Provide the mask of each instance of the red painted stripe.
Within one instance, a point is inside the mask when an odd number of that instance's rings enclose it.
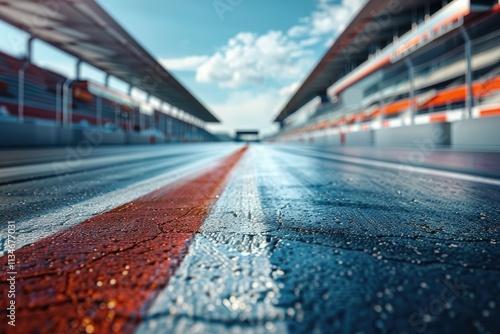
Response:
[[[411,107],[411,103],[410,99],[406,99],[404,100],[398,101],[388,105],[384,107],[384,114],[387,115],[391,115],[398,114]]]
[[[487,117],[500,116],[500,108],[493,108],[489,109],[484,109],[480,111],[480,116],[483,117]]]
[[[108,333],[112,332],[131,333],[156,296],[166,285],[186,254],[190,241],[199,228],[221,192],[230,172],[245,153],[246,148],[217,163],[207,166],[207,172],[165,187],[122,206],[87,220],[77,226],[44,239],[15,252],[17,261],[16,333],[77,333],[81,332]],[[0,281],[2,291],[7,291],[6,275],[2,273]],[[5,312],[9,300],[4,296],[0,300],[0,308]],[[4,333],[7,329],[6,319],[1,319],[0,332]],[[2,263],[7,263],[7,257],[2,257]]]
[[[430,115],[430,123],[436,123],[447,122],[447,115],[445,114],[438,114],[436,115]]]

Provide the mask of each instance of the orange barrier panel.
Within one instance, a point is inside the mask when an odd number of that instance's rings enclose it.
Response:
[[[406,100],[401,100],[391,104],[385,107],[384,111],[385,115],[391,115],[398,114],[402,112],[410,107],[410,100],[408,99],[404,99]]]
[[[382,109],[379,109],[375,110],[370,116],[369,114],[369,118],[375,118],[380,116],[382,112]]]
[[[500,90],[500,77],[496,77],[494,78],[489,80],[482,84],[481,87],[480,91],[476,94],[475,95],[479,97],[484,97],[493,93],[499,90]]]
[[[464,101],[466,97],[466,89],[465,85],[464,85],[450,89],[445,90],[437,93],[437,95],[426,103],[420,106],[420,108],[425,109],[438,106],[444,105],[448,103],[453,102]]]
[[[354,115],[352,116],[348,118],[347,118],[346,122],[347,124],[351,124],[355,123],[358,118],[358,115]]]
[[[480,117],[487,117],[500,116],[500,108],[492,108],[490,109],[485,109],[480,111]]]
[[[94,97],[92,94],[85,90],[79,87],[75,87],[73,91],[73,95],[75,99],[89,103],[93,101]]]
[[[430,115],[430,122],[433,123],[438,123],[447,122],[447,115],[445,114],[437,114],[433,115]]]

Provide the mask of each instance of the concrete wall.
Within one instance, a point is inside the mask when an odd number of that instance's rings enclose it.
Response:
[[[122,145],[127,143],[127,141],[126,134],[124,133],[102,132],[103,139],[102,143],[105,145]]]
[[[73,129],[56,127],[49,124],[38,124],[28,123],[20,124],[13,122],[0,122],[0,147],[30,147],[69,146],[86,145],[89,143],[94,146],[99,145],[147,144],[150,144],[150,136],[145,136],[138,134],[131,134],[111,132],[105,132],[95,129]],[[157,143],[165,141],[162,140],[156,140]]]
[[[374,131],[374,140],[375,146],[414,146],[424,142],[431,141],[436,145],[451,145],[451,123],[433,123],[431,124],[427,124],[381,129]]]
[[[9,123],[0,123],[0,147],[11,147],[42,146],[51,146],[56,145],[59,136],[55,127],[49,125],[25,124],[12,123],[8,122]]]
[[[325,145],[330,146],[334,146],[334,147],[343,145],[342,144],[341,139],[341,135],[339,134],[330,134],[314,138],[314,144]]]
[[[375,131],[372,130],[368,131],[363,131],[359,132],[347,133],[345,135],[345,146],[372,146],[374,143],[374,132]]]
[[[151,139],[150,136],[145,136],[138,133],[128,133],[127,136],[127,143],[130,144],[150,144]]]
[[[464,148],[473,146],[488,147],[500,147],[500,117],[485,117],[487,118],[472,119],[464,120],[452,123],[451,131],[452,139],[452,147]]]
[[[126,134],[124,133],[105,132],[95,129],[79,129],[59,128],[54,129],[58,135],[58,139],[55,145],[64,146],[69,145],[73,146],[89,142],[93,145],[122,145],[126,143]]]

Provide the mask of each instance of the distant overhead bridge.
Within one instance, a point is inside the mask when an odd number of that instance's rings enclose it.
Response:
[[[235,140],[239,142],[244,141],[259,141],[259,136],[260,132],[258,131],[250,131],[246,130],[248,131],[237,131],[236,135]]]

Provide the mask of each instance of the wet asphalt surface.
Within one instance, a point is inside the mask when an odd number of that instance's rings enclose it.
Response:
[[[58,209],[67,207],[154,177],[168,171],[177,169],[181,170],[195,163],[211,157],[218,157],[229,154],[234,150],[235,145],[205,144],[184,145],[112,147],[95,148],[91,154],[78,155],[74,149],[57,148],[36,150],[5,150],[1,151],[0,166],[7,168],[16,176],[2,175],[4,179],[0,178],[0,221],[16,221],[39,217]],[[47,172],[38,177],[32,177],[41,169],[40,165],[47,168]],[[27,169],[22,174],[18,174],[19,166]]]
[[[500,187],[496,185],[412,172],[343,162],[305,147],[254,145],[234,172],[227,187],[190,246],[189,253],[167,287],[158,297],[137,332],[142,333],[172,332],[179,333],[247,333],[498,333],[500,326],[500,247]],[[206,146],[192,147],[180,157],[164,157],[149,161],[132,161],[124,165],[107,166],[91,171],[84,171],[57,178],[47,178],[0,186],[0,220],[39,219],[45,213],[98,196],[154,176],[168,168],[192,162],[211,152]],[[217,145],[218,155],[235,149]]]
[[[296,307],[288,322],[292,332],[330,332],[445,333],[499,332],[500,320],[497,308],[500,302],[500,249],[498,243],[500,236],[500,187],[419,174],[342,164],[325,158],[312,158],[304,155],[304,150],[266,148],[261,151],[260,162],[254,167],[263,210],[268,222],[279,222],[279,228],[267,235],[278,241],[270,259],[285,274],[277,281],[282,284],[280,304]]]

